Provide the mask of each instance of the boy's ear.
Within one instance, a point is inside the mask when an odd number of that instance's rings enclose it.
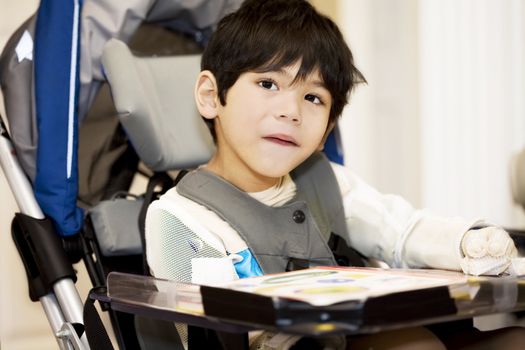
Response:
[[[218,96],[218,92],[216,80],[212,72],[208,70],[205,70],[200,72],[197,79],[194,93],[196,102],[197,108],[202,116],[207,119],[213,119],[217,116],[218,112],[218,107],[219,101]]]
[[[318,145],[317,151],[321,151],[324,149],[324,145],[330,133],[334,128],[336,124],[336,121],[330,121],[328,125],[325,133],[321,141],[319,147]]]

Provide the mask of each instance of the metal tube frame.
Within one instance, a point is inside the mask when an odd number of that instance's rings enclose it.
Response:
[[[39,298],[47,318],[60,349],[67,350],[90,350],[85,331],[80,340],[75,332],[71,332],[72,327],[72,323],[84,324],[83,317],[83,304],[76,288],[72,280],[65,278],[56,282],[53,286],[53,292]],[[20,212],[36,219],[44,219],[44,215],[35,198],[30,182],[21,167],[1,115],[0,116],[0,164],[16,201]]]

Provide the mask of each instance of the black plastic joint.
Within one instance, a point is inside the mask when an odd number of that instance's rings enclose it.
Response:
[[[47,218],[43,219],[37,219],[20,213],[16,213],[12,223],[12,236],[23,262],[27,276],[31,301],[37,301],[41,297],[49,293],[52,289],[54,283],[63,278],[69,278],[76,282],[76,276],[72,266],[65,252],[60,239],[51,220]]]

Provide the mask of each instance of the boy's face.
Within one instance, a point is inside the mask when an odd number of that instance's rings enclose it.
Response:
[[[323,85],[319,73],[315,71],[303,80],[293,81],[299,68],[299,63],[279,70],[262,73],[251,72],[243,73],[227,93],[225,106],[220,104],[216,95],[214,112],[207,115],[201,110],[203,117],[215,118],[215,129],[217,137],[217,152],[207,165],[208,169],[216,173],[241,189],[250,192],[263,190],[273,185],[283,176],[287,174],[301,163],[320,147],[327,130],[331,105],[331,95]]]

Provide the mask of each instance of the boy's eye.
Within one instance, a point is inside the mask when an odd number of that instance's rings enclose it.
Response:
[[[265,89],[272,90],[276,90],[278,89],[276,84],[273,81],[269,80],[263,80],[258,82],[259,86],[260,86]]]
[[[308,94],[306,95],[305,96],[305,100],[306,100],[315,104],[323,104],[323,101],[317,96],[312,94]]]

